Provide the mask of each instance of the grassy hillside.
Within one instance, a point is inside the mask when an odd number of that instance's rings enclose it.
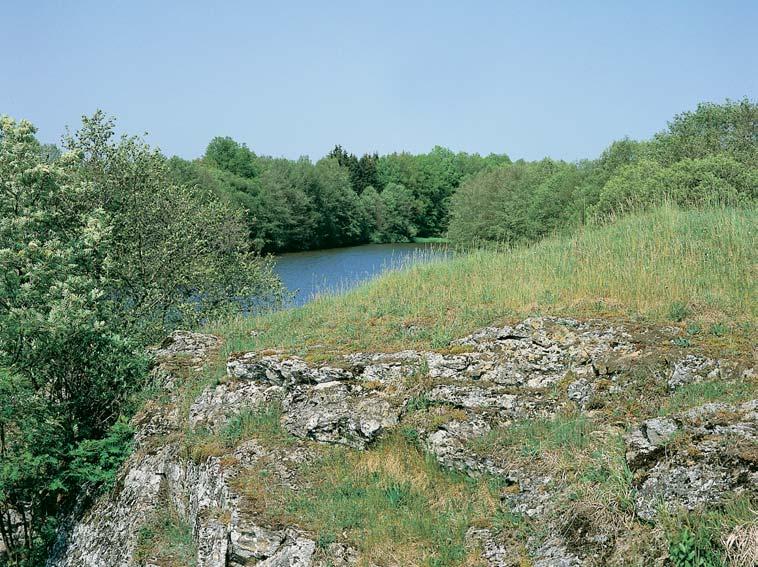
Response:
[[[222,382],[223,362],[230,351],[282,348],[316,363],[340,352],[400,350],[410,348],[446,349],[450,340],[489,324],[513,321],[534,314],[619,318],[627,324],[678,326],[684,330],[675,341],[649,339],[663,356],[631,369],[627,390],[610,396],[604,409],[584,414],[560,413],[548,420],[533,419],[493,430],[469,446],[478,456],[505,459],[511,467],[542,475],[547,469],[566,484],[556,504],[570,518],[589,512],[597,525],[614,525],[627,539],[626,546],[638,564],[648,564],[654,554],[676,553],[678,546],[701,557],[721,557],[724,551],[723,537],[736,527],[754,525],[753,503],[745,496],[700,515],[681,511],[662,516],[655,526],[638,522],[631,502],[634,478],[626,463],[622,435],[644,419],[668,415],[709,402],[739,403],[756,397],[756,380],[710,380],[685,386],[673,394],[659,378],[668,353],[709,352],[748,364],[755,339],[756,220],[756,209],[684,210],[666,207],[532,245],[510,249],[473,251],[450,260],[438,260],[388,274],[343,295],[325,297],[299,308],[211,325],[207,330],[225,338],[225,352],[204,378],[187,384],[186,405],[208,384]],[[466,419],[465,411],[429,406],[410,406],[401,427],[364,452],[316,444],[311,447],[320,457],[298,470],[298,479],[308,490],[296,491],[272,482],[267,470],[239,475],[237,488],[270,525],[296,524],[315,536],[321,549],[342,539],[360,551],[362,563],[450,566],[483,564],[464,540],[469,526],[490,528],[515,551],[523,565],[531,565],[526,546],[529,538],[543,539],[542,526],[510,512],[499,500],[504,486],[488,474],[474,479],[440,466],[415,443],[415,426],[429,427],[434,420]],[[188,430],[184,446],[196,461],[226,454],[244,439],[252,438],[271,447],[286,447],[294,441],[281,427],[281,415],[275,407],[243,415],[217,435]],[[178,545],[181,523],[171,522],[144,545],[154,550]],[[615,564],[626,564],[627,557],[614,557]],[[564,395],[559,387],[547,396]]]
[[[730,209],[682,210],[669,206],[647,213],[625,217],[612,224],[586,228],[575,235],[551,238],[534,245],[502,250],[477,250],[450,260],[435,261],[388,274],[345,295],[323,297],[303,307],[254,318],[238,319],[210,326],[208,330],[225,337],[228,351],[270,348],[326,353],[359,350],[396,350],[413,347],[442,348],[451,340],[486,325],[536,313],[594,317],[601,316],[690,325],[694,339],[724,343],[749,340],[756,314],[755,285],[758,258],[756,232],[758,213],[755,209]]]

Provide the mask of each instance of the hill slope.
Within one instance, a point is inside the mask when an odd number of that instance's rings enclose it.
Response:
[[[752,564],[756,559],[758,487],[758,389],[754,349],[755,212],[734,210],[681,211],[667,208],[529,247],[505,251],[481,251],[387,275],[344,296],[323,298],[302,308],[216,325],[212,336],[175,332],[155,355],[163,391],[133,419],[137,442],[113,493],[100,498],[61,538],[50,564],[56,567],[105,564],[215,567],[266,566],[423,566],[690,565]]]
[[[453,260],[432,262],[389,274],[344,295],[323,298],[298,309],[279,312],[269,316],[234,320],[207,330],[225,337],[229,350],[272,348],[349,351],[354,350],[397,350],[409,347],[443,347],[451,340],[496,321],[515,320],[531,314],[548,313],[553,315],[622,317],[655,322],[679,322],[690,319],[707,332],[714,325],[726,327],[744,337],[756,315],[755,286],[758,257],[758,214],[755,209],[728,209],[682,210],[669,206],[650,213],[625,217],[605,226],[590,227],[577,234],[551,238],[534,245],[499,251],[478,250]]]

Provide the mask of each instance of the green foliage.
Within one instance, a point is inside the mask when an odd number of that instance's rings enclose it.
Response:
[[[0,529],[10,565],[40,565],[54,533],[58,511],[72,504],[82,491],[92,492],[112,484],[117,470],[130,451],[131,431],[124,416],[133,410],[132,401],[146,381],[148,363],[142,347],[175,326],[195,326],[207,318],[254,308],[253,302],[275,298],[280,290],[269,263],[251,252],[241,214],[204,191],[170,182],[167,159],[135,137],[114,140],[113,123],[100,112],[83,120],[82,129],[66,137],[66,154],[40,147],[31,123],[0,117],[0,457]]]
[[[529,219],[529,209],[536,210],[529,201],[533,196],[533,191],[553,175],[570,166],[561,162],[555,162],[546,159],[540,162],[531,163],[519,162],[483,172],[466,180],[452,198],[451,218],[449,228],[449,237],[455,244],[471,244],[483,241],[509,242],[513,243],[526,239],[537,222]]]
[[[713,381],[698,382],[682,386],[662,405],[659,411],[659,415],[666,415],[700,405],[707,402],[718,401],[726,403],[738,403],[749,400],[754,394],[754,390],[749,382],[743,381],[733,382],[729,381],[717,380]]]
[[[412,219],[416,216],[416,202],[411,191],[401,184],[391,182],[385,188],[381,195],[381,205],[383,212],[382,222],[377,226],[377,230],[380,235],[380,240],[394,242],[401,241],[411,241],[418,231]]]
[[[457,154],[437,146],[428,154],[414,155],[403,153],[380,157],[376,154],[366,154],[359,158],[337,146],[323,159],[314,164],[307,157],[294,161],[257,156],[244,146],[228,138],[214,138],[202,159],[189,162],[175,157],[168,161],[169,173],[174,182],[205,189],[243,212],[250,240],[257,250],[276,252],[340,246],[370,242],[409,241],[417,235],[440,238],[446,230],[450,196],[465,177],[508,160],[507,156]]]
[[[235,351],[274,348],[336,352],[442,348],[454,337],[461,337],[503,318],[532,316],[536,305],[550,294],[550,313],[575,317],[620,316],[665,324],[669,319],[670,306],[675,300],[690,305],[693,312],[688,323],[705,335],[715,317],[740,323],[756,318],[755,281],[751,271],[758,260],[755,229],[758,213],[754,208],[687,210],[666,206],[656,210],[628,216],[612,224],[590,227],[571,235],[556,236],[528,246],[481,249],[444,261],[434,260],[397,272],[391,272],[345,294],[322,297],[296,310],[284,310],[258,317],[238,318],[214,323],[208,330],[223,336]],[[408,321],[419,322],[426,332],[408,333]]]
[[[112,488],[118,468],[129,455],[131,448],[133,429],[125,419],[121,418],[110,427],[105,437],[98,439],[86,439],[80,442],[70,453],[72,459],[66,474],[73,482],[74,486],[79,485],[102,486],[107,489]]]
[[[667,201],[686,206],[702,206],[712,204],[737,204],[750,202],[758,196],[758,170],[748,168],[731,158],[723,155],[716,155],[695,159],[687,158],[667,168],[652,160],[644,160],[632,165],[624,166],[602,188],[597,203],[591,208],[596,215],[602,216],[653,207]]]
[[[96,189],[84,202],[88,208],[102,210],[110,220],[108,228],[110,261],[96,273],[108,283],[104,291],[112,306],[129,331],[144,340],[159,340],[169,328],[196,326],[201,320],[251,308],[250,298],[275,299],[279,289],[270,263],[251,252],[244,221],[240,212],[218,200],[206,191],[172,183],[166,158],[137,138],[124,137],[114,142],[114,122],[99,112],[90,118],[84,117],[82,128],[66,139],[66,146],[77,160],[73,169],[83,183]]]
[[[699,104],[696,110],[678,114],[669,124],[667,130],[656,135],[653,148],[656,159],[665,165],[669,165],[685,159],[696,159],[713,155],[724,154],[751,168],[758,168],[758,104],[747,98],[737,101],[726,100],[723,104],[705,103]]]
[[[436,145],[428,154],[393,153],[388,155],[366,154],[359,158],[338,145],[316,165],[306,158],[293,161],[259,156],[230,138],[213,138],[203,158],[189,163],[174,157],[169,163],[170,177],[177,183],[203,188],[244,213],[248,235],[257,250],[278,252],[373,242],[405,241],[418,237],[443,237],[447,230],[452,244],[468,246],[475,243],[532,241],[597,220],[606,221],[630,211],[653,208],[664,202],[700,207],[709,204],[746,204],[758,199],[758,105],[746,98],[721,104],[703,103],[694,111],[676,115],[667,128],[648,141],[617,140],[596,159],[571,164],[549,160],[511,163],[509,156],[456,153]]]
[[[255,165],[255,154],[248,149],[244,144],[239,144],[229,137],[216,137],[209,144],[206,150],[204,158],[209,164],[218,169],[246,178],[254,178],[257,174],[257,169]]]
[[[729,331],[729,328],[725,324],[721,323],[713,323],[710,328],[711,334],[717,337],[721,337],[726,335]]]
[[[712,205],[743,205],[754,203],[758,196],[758,105],[746,99],[739,102],[727,101],[723,104],[700,104],[696,111],[680,114],[669,124],[669,128],[650,141],[640,142],[626,139],[615,142],[595,161],[568,164],[545,161],[532,163],[520,162],[481,172],[463,182],[451,201],[449,236],[454,245],[469,245],[486,241],[514,243],[539,239],[554,232],[572,229],[588,221],[607,221],[629,212],[654,208],[668,202],[687,207],[700,207]]]
[[[357,194],[361,195],[367,187],[376,187],[378,182],[377,171],[378,154],[365,154],[360,158],[348,153],[338,144],[326,157],[336,159],[338,164],[349,172],[351,186]]]
[[[709,549],[700,547],[691,532],[686,527],[674,541],[670,542],[669,551],[669,557],[672,563],[676,567],[720,567],[723,563],[715,553]]]

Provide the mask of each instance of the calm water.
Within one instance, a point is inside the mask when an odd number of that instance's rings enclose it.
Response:
[[[414,263],[426,261],[448,254],[438,246],[427,244],[401,243],[399,244],[374,244],[351,247],[282,254],[277,257],[276,271],[287,288],[296,293],[291,305],[302,305],[320,293],[342,292],[387,270],[398,268]]]

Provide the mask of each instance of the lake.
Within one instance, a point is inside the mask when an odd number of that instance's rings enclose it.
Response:
[[[372,244],[350,247],[319,250],[283,254],[276,257],[276,272],[286,287],[296,294],[288,305],[293,306],[303,305],[321,293],[343,292],[390,269],[394,269],[448,255],[449,253],[438,245],[415,243],[399,243],[395,244]]]

